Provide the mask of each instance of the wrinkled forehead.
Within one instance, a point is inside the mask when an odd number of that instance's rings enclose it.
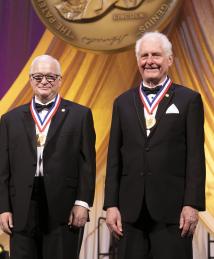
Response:
[[[163,45],[161,42],[156,39],[148,40],[145,39],[141,44],[140,49],[141,52],[164,52]]]
[[[37,73],[41,73],[45,74],[50,73],[59,74],[60,76],[61,72],[60,66],[59,64],[56,60],[51,57],[47,56],[42,56],[37,58],[32,62],[32,64],[30,70],[30,74]]]
[[[47,73],[59,74],[60,72],[58,68],[58,67],[55,62],[48,62],[40,61],[42,62],[37,62],[32,65],[31,69],[31,73],[38,73],[49,74]]]

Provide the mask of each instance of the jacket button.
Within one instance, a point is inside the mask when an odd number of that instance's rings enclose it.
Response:
[[[140,176],[144,176],[146,174],[144,172],[140,172]]]
[[[148,148],[147,146],[145,150],[147,151],[145,152],[147,152],[151,151],[150,150],[149,146]]]

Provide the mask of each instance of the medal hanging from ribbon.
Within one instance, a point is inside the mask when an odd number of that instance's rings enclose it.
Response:
[[[161,101],[172,84],[172,80],[167,76],[167,78],[159,91],[154,98],[150,101],[148,97],[142,90],[140,84],[139,91],[140,98],[148,114],[148,115],[146,118],[146,125],[147,129],[151,129],[156,123],[156,120],[154,115],[153,114],[154,111]]]
[[[61,98],[59,94],[55,97],[53,105],[47,113],[43,120],[42,118],[41,118],[35,107],[35,97],[33,97],[30,106],[30,108],[33,119],[38,129],[39,133],[37,136],[37,146],[43,146],[46,140],[46,134],[44,134],[44,132],[46,128],[49,124],[51,120],[57,111],[60,104]]]

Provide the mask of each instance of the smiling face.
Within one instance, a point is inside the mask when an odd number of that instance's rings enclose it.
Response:
[[[60,71],[59,65],[56,60],[49,56],[45,55],[46,56],[41,56],[41,58],[36,59],[36,60],[32,65],[30,73],[30,82],[34,93],[38,98],[41,102],[45,103],[53,99],[57,94],[59,90],[61,84],[61,80]]]
[[[172,55],[167,55],[162,46],[160,41],[158,39],[146,40],[146,39],[141,43],[140,50],[140,54],[138,60],[138,64],[139,70],[144,81],[148,84],[152,86],[156,86],[157,85],[164,80],[168,72],[169,68],[172,64],[173,63],[173,59]]]

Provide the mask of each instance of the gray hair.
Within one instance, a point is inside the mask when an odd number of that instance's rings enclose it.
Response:
[[[37,56],[32,62],[30,68],[30,74],[32,74],[33,68],[38,62],[43,61],[47,61],[55,63],[57,70],[59,75],[61,75],[61,67],[59,61],[53,57],[49,55],[45,54],[43,55]]]
[[[173,54],[172,51],[172,45],[171,43],[165,34],[156,31],[154,32],[147,32],[143,34],[141,38],[137,40],[135,47],[135,53],[138,61],[141,55],[141,46],[143,42],[144,41],[149,40],[153,41],[156,40],[160,42],[162,47],[164,51],[167,56],[171,56]]]

